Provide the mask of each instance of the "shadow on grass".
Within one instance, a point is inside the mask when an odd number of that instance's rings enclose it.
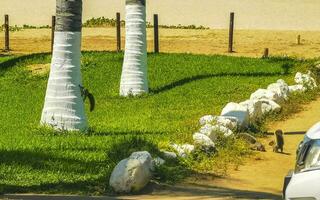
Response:
[[[8,60],[1,63],[0,64],[0,70],[7,70],[12,67],[13,67],[19,63],[21,62],[25,62],[27,60],[31,60],[36,58],[37,59],[43,58],[47,56],[51,55],[51,53],[37,53],[33,54],[20,56],[16,56]]]
[[[96,131],[92,130],[94,131],[89,131],[89,132],[85,134],[88,136],[124,136],[128,135],[133,136],[152,135],[162,135],[166,133],[164,132],[156,132],[138,131]]]
[[[212,74],[208,74],[198,75],[181,79],[181,80],[176,81],[164,86],[154,89],[150,89],[150,92],[154,94],[158,94],[172,89],[176,87],[182,86],[189,83],[196,81],[212,78],[219,77],[269,77],[283,75],[281,72],[267,73],[269,72],[255,72],[249,73],[251,72],[243,73],[237,73],[221,72],[223,73]]]
[[[0,162],[3,168],[1,169],[12,169],[3,171],[0,175],[0,179],[2,183],[9,183],[7,184],[0,184],[0,194],[9,193],[25,193],[78,194],[86,195],[89,194],[101,195],[112,192],[108,186],[108,181],[113,169],[119,161],[130,156],[131,152],[142,151],[147,151],[155,155],[159,155],[159,151],[156,142],[148,140],[144,137],[132,136],[117,137],[104,147],[96,150],[96,156],[91,150],[87,151],[83,146],[78,149],[72,147],[72,153],[63,155],[65,151],[70,153],[70,149],[44,149],[24,150],[4,150],[0,151]],[[75,155],[86,152],[93,157],[82,158],[78,159]],[[101,152],[105,152],[105,159],[95,159]]]
[[[36,170],[55,171],[61,169],[66,172],[83,173],[94,173],[99,167],[103,166],[104,162],[92,161],[84,161],[79,159],[73,158],[62,157],[61,155],[55,155],[55,153],[62,153],[64,149],[46,150],[48,149],[39,149],[34,151],[30,150],[4,150],[0,151],[0,159],[1,163],[10,166],[14,166],[18,165],[20,166],[24,166],[28,168],[32,168],[32,170]],[[86,149],[81,149],[82,151],[86,151]],[[77,149],[70,149],[73,150],[79,150]]]

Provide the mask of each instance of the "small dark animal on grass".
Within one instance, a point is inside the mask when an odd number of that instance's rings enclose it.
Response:
[[[283,150],[284,142],[283,131],[281,130],[277,130],[275,133],[276,139],[276,143],[273,148],[273,151],[279,153],[277,152],[281,152],[282,154]]]
[[[81,95],[83,99],[83,101],[85,101],[87,97],[88,97],[90,105],[90,112],[92,112],[94,110],[95,106],[95,101],[94,96],[88,91],[89,90],[83,87],[84,86],[79,85],[81,91]]]

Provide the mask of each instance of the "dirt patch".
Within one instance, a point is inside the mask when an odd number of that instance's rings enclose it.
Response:
[[[34,75],[44,75],[48,73],[50,69],[50,63],[46,63],[48,64],[35,64],[27,66],[27,70],[31,72],[33,76]]]
[[[219,54],[237,56],[261,57],[265,48],[269,48],[270,55],[276,55],[281,56],[285,55],[309,58],[318,57],[320,49],[320,31],[293,31],[247,30],[236,30],[234,37],[234,51],[236,52],[231,54],[227,53],[228,45],[228,30],[214,29],[216,30],[195,30],[173,29],[160,29],[160,51],[168,53],[183,53],[206,54]],[[45,52],[49,52],[51,47],[51,29],[30,29],[11,33],[10,38],[11,49],[13,54],[25,54]],[[82,50],[89,51],[97,50],[98,51],[116,51],[116,33],[115,28],[83,28]],[[149,53],[153,51],[153,29],[147,29],[148,49]],[[122,49],[124,49],[125,43],[125,32],[123,27],[122,32]],[[301,45],[297,45],[297,35],[301,35]],[[0,37],[0,43],[3,43],[3,37]]]

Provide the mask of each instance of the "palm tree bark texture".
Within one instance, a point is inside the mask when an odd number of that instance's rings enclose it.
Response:
[[[41,124],[47,125],[53,127],[54,129],[71,131],[78,130],[82,131],[87,129],[87,119],[85,114],[84,103],[81,95],[82,81],[80,68],[81,46],[82,13],[82,0],[56,0],[56,23],[54,45],[51,66],[44,105],[41,120]]]
[[[144,93],[148,93],[147,63],[147,51],[146,28],[146,4],[145,0],[126,0],[126,42],[124,59],[121,78],[120,89],[120,95],[122,96],[139,95]]]

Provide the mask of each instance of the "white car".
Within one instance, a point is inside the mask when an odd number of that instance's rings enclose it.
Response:
[[[304,140],[300,144],[297,151],[297,157],[296,166],[295,170],[290,172],[285,178],[283,191],[284,199],[289,200],[320,200],[320,121],[310,129],[306,134]]]

